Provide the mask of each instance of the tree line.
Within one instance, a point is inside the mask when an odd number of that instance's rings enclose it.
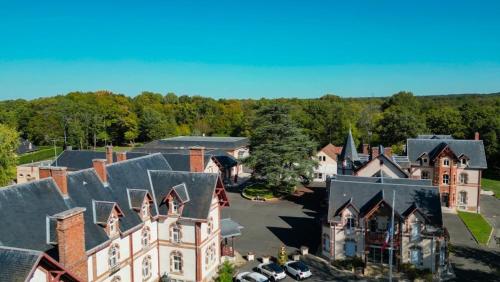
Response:
[[[349,127],[358,143],[382,144],[386,146],[394,146],[395,151],[401,151],[406,138],[425,133],[450,134],[457,138],[473,138],[476,131],[481,133],[490,167],[500,167],[500,93],[481,95],[415,96],[409,92],[400,92],[386,98],[343,98],[333,95],[327,95],[314,99],[283,98],[279,99],[215,99],[197,96],[178,96],[172,93],[164,94],[144,92],[137,96],[131,97],[106,91],[92,92],[77,92],[51,97],[28,100],[8,100],[0,102],[0,123],[18,131],[21,137],[28,139],[38,145],[59,144],[71,145],[75,148],[87,149],[106,144],[125,145],[178,135],[239,136],[251,136],[257,111],[265,106],[279,104],[289,106],[291,119],[320,147],[329,143],[341,146]]]

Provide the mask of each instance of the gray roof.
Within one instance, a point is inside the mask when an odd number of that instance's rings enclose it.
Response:
[[[353,162],[360,161],[360,159],[357,152],[354,140],[352,136],[352,132],[349,128],[348,136],[347,136],[343,147],[338,159],[341,161],[345,160],[349,160]]]
[[[432,186],[432,180],[428,179],[420,179],[398,178],[391,178],[369,177],[355,176],[347,175],[336,175],[331,179],[335,179],[339,181],[348,181],[359,182],[378,183],[401,184],[417,185],[426,186]]]
[[[67,169],[72,171],[85,169],[93,166],[92,159],[106,159],[106,153],[104,152],[85,150],[66,150],[62,152],[52,164],[52,166],[63,166],[69,168]],[[126,152],[127,159],[132,159],[146,155],[145,153],[133,152]],[[116,152],[113,152],[113,162],[116,162],[117,160]]]
[[[185,218],[198,219],[206,220],[209,214],[212,198],[214,194],[217,182],[218,175],[214,173],[200,173],[186,172],[164,171],[151,171],[149,172],[154,193],[157,203],[160,207],[158,212],[162,215],[167,215],[167,208],[165,205],[161,205],[161,201],[169,194],[171,189],[180,184],[184,184],[189,196],[189,201],[184,204],[181,216]]]
[[[57,250],[53,245],[47,243],[47,217],[64,211],[72,207],[62,196],[59,189],[51,178],[41,180],[0,188],[0,246],[6,246],[32,249],[45,252],[54,255]]]
[[[458,157],[465,155],[469,160],[468,164],[470,168],[483,169],[487,169],[487,164],[483,142],[482,140],[462,140],[450,139],[446,140],[442,139],[407,139],[407,153],[409,161],[414,165],[419,165],[419,159],[425,152],[431,160],[447,146],[452,150],[454,154]]]
[[[5,282],[23,282],[27,281],[30,275],[32,270],[37,266],[43,254],[42,252],[24,249],[12,248],[0,247],[0,281]]]
[[[454,139],[452,135],[441,135],[433,134],[430,134],[426,135],[419,135],[418,134],[417,139]]]
[[[127,190],[129,194],[130,204],[130,208],[135,209],[140,209],[148,192],[148,190],[144,189],[127,189]]]
[[[115,207],[116,203],[112,202],[98,201],[94,201],[94,219],[95,223],[100,224],[107,224],[109,218],[112,212]]]
[[[343,207],[350,203],[354,205],[360,212],[361,217],[365,216],[368,211],[377,203],[383,199],[387,204],[392,205],[393,191],[396,191],[395,211],[400,215],[404,217],[412,207],[416,207],[429,220],[429,224],[439,227],[442,227],[442,218],[440,201],[438,188],[433,186],[423,186],[420,182],[416,182],[416,185],[406,184],[380,183],[366,180],[358,179],[351,181],[344,181],[335,179],[331,179],[328,185],[329,191],[329,198],[328,219],[332,220],[336,217]],[[412,179],[404,179],[405,182]]]
[[[231,150],[239,148],[249,146],[249,139],[245,137],[216,137],[194,136],[178,136],[175,137],[157,140],[151,142],[144,145],[142,148],[146,148],[150,149],[153,148],[162,149],[175,148],[186,149],[190,147],[197,146],[205,147],[205,149],[218,149]]]
[[[242,226],[230,218],[224,218],[223,220],[222,218],[220,222],[221,226],[221,237],[223,238],[227,238],[239,236],[242,236],[241,229],[243,229],[243,226]]]
[[[31,141],[21,138],[19,140],[19,145],[15,152],[18,154],[23,154],[31,152],[38,150],[38,147],[33,144],[32,143]]]

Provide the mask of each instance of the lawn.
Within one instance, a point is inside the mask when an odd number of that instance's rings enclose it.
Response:
[[[261,197],[259,198],[269,199],[274,197],[273,192],[268,188],[261,184],[255,184],[245,188],[243,192],[246,196],[251,197]]]
[[[496,197],[499,198],[500,198],[500,180],[496,180],[488,178],[482,178],[481,183],[482,181],[482,189],[492,191],[494,192]]]
[[[135,147],[129,146],[113,146],[113,152],[124,152],[132,150]],[[105,147],[98,147],[97,146],[96,151],[99,151],[104,152],[105,151]],[[136,148],[137,147],[140,145],[136,144]]]
[[[485,245],[487,244],[492,228],[488,222],[484,218],[481,214],[465,212],[458,211],[459,216],[476,239],[480,244]]]
[[[34,152],[24,154],[19,156],[18,160],[18,164],[26,164],[28,163],[41,161],[50,159],[54,159],[54,148],[52,147],[46,146],[48,147],[41,147],[44,149],[40,149]],[[62,151],[62,147],[57,147],[56,150],[56,155],[59,155]]]

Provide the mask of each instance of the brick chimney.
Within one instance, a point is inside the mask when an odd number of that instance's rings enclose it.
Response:
[[[479,132],[475,132],[475,135],[474,140],[480,140],[480,136]]]
[[[390,147],[384,147],[384,155],[390,158],[391,156],[392,158],[392,148]]]
[[[88,281],[88,270],[87,257],[85,247],[84,213],[86,209],[81,207],[76,207],[57,214],[53,216],[57,221],[56,228],[59,262],[78,277],[82,281]]]
[[[66,196],[68,195],[67,174],[67,168],[65,167],[51,167],[50,172],[53,179],[57,185],[63,195]]]
[[[365,142],[362,146],[362,154],[368,155],[369,153],[369,144],[365,144]]]
[[[110,145],[109,145],[105,147],[106,154],[106,158],[107,164],[109,164],[113,163],[113,147]]]
[[[122,161],[127,160],[126,152],[117,152],[116,154],[117,158],[117,162],[121,162]]]
[[[379,153],[379,148],[377,147],[372,147],[371,153],[371,157],[372,159],[378,157]]]
[[[93,167],[95,170],[97,174],[103,183],[107,183],[107,177],[106,166],[107,160],[103,159],[94,159],[92,160],[93,164]]]
[[[47,178],[51,176],[51,167],[39,167],[39,179],[42,179]]]
[[[204,147],[194,146],[196,147],[190,147],[189,150],[190,170],[192,172],[203,172],[204,170],[205,165],[204,160]]]

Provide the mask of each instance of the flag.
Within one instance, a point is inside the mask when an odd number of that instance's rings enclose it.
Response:
[[[390,225],[387,230],[385,239],[381,249],[382,249],[382,253],[384,251],[389,244],[391,236],[392,230]]]

